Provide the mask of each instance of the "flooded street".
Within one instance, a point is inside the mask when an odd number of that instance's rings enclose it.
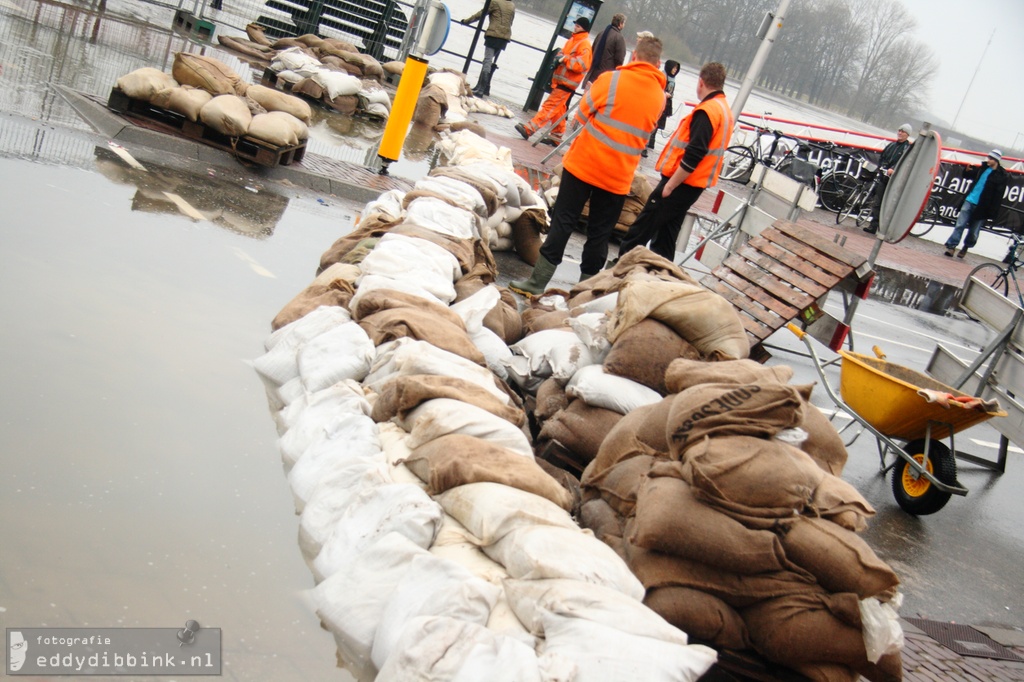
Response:
[[[361,204],[262,179],[225,156],[222,166],[136,153],[144,169],[132,168],[60,97],[57,84],[104,97],[119,76],[143,65],[169,70],[175,52],[189,47],[184,38],[132,22],[46,2],[0,0],[0,291],[0,316],[7,321],[0,337],[0,458],[0,627],[181,627],[187,620],[222,629],[224,680],[351,680],[336,664],[336,642],[320,625],[307,596],[314,582],[297,544],[297,520],[264,390],[248,361],[260,355],[274,315],[313,278],[322,251],[354,226]],[[862,440],[851,453],[848,478],[880,509],[867,540],[906,578],[908,614],[977,622],[1024,623],[1021,581],[1023,460],[1014,452],[1003,479],[964,468],[970,497],[955,499],[935,518],[915,519],[896,509],[886,480],[874,474],[874,444]],[[308,151],[357,164],[373,156],[381,127],[318,113]],[[493,87],[498,98],[522,104],[534,58],[525,48],[504,54]],[[935,344],[908,337],[902,309],[869,304],[884,320],[873,333],[916,348]],[[207,51],[255,82],[260,71],[215,46]],[[159,25],[169,25],[170,10],[141,3],[123,3]],[[479,3],[463,0],[450,4],[456,20],[474,12]],[[550,25],[525,16],[516,24],[545,37]],[[967,339],[972,332],[941,323],[934,335]],[[453,26],[452,50],[468,43],[469,29]],[[421,158],[406,158],[392,173],[410,172],[426,164]],[[894,353],[897,361],[920,367],[919,355]],[[431,63],[461,67],[461,60],[438,54]],[[683,74],[678,87],[690,97],[692,74]],[[809,367],[794,361],[800,379],[813,380]],[[773,101],[752,98],[750,108],[765,110]],[[774,113],[797,116],[796,107]]]

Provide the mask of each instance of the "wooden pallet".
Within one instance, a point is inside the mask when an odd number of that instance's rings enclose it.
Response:
[[[789,221],[777,220],[769,227],[740,247],[701,280],[701,284],[726,298],[737,310],[751,343],[751,357],[758,357],[764,354],[762,342],[789,322],[798,321],[806,326],[822,315],[818,303],[824,295],[836,288],[853,293],[865,288],[874,275],[866,259],[823,238],[810,229]]]
[[[144,122],[149,128],[195,140],[230,153],[240,160],[268,167],[273,167],[298,163],[303,159],[306,147],[305,141],[293,146],[278,147],[264,141],[248,136],[233,138],[219,132],[200,122],[193,122],[181,114],[157,107],[145,101],[130,98],[115,87],[111,91],[107,104],[109,109],[137,123]]]

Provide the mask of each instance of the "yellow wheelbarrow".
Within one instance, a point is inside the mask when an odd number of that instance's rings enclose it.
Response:
[[[886,361],[883,355],[876,357],[840,350],[840,395],[836,394],[824,375],[824,368],[807,334],[792,323],[787,326],[807,347],[826,392],[837,407],[854,420],[841,429],[840,434],[856,422],[862,427],[845,445],[850,446],[865,429],[876,437],[882,474],[892,470],[892,490],[899,507],[914,515],[932,514],[944,507],[953,494],[966,495],[968,490],[957,482],[954,434],[993,417],[1004,417],[1008,414],[999,408],[956,390],[920,372]],[[894,455],[892,464],[886,464],[889,454]],[[948,447],[943,441],[948,438]]]

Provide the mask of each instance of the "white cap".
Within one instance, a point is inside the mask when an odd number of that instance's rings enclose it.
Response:
[[[995,149],[990,151],[987,158],[991,158],[999,162],[1000,162],[1002,158],[1002,153],[999,149]]]
[[[910,123],[905,123],[898,128],[899,131],[902,131],[910,135],[913,133],[913,129]]]

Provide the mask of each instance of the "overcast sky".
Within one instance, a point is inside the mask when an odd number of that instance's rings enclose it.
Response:
[[[939,63],[939,69],[928,97],[928,110],[936,119],[952,123],[956,117],[957,128],[982,139],[989,140],[1007,150],[1013,147],[1024,150],[1024,0],[899,0],[917,20],[916,37],[931,47]],[[980,61],[981,65],[972,85],[971,81]],[[986,44],[991,36],[992,41],[986,52]]]

